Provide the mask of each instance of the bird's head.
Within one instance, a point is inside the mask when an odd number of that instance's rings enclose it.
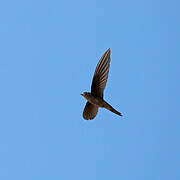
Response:
[[[81,93],[82,96],[85,97],[87,96],[87,92],[85,92]]]
[[[88,98],[90,93],[88,92],[83,92],[81,95],[85,98],[87,99]]]

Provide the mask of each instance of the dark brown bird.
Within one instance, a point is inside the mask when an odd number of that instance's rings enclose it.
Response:
[[[111,53],[110,49],[108,49],[101,58],[97,65],[93,78],[91,88],[91,92],[83,92],[81,95],[88,101],[86,104],[85,109],[84,107],[83,118],[86,120],[90,120],[94,119],[97,114],[98,110],[99,107],[104,108],[105,108],[120,116],[122,116],[122,114],[121,113],[117,111],[103,99],[103,94],[106,84],[108,77],[109,70],[110,64],[110,53]]]

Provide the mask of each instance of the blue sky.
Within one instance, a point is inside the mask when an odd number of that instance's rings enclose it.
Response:
[[[103,1],[85,1],[79,0],[75,1],[55,0],[50,1],[20,0],[13,1],[8,0],[0,2],[0,118],[0,179],[5,180],[17,179],[22,180],[50,180],[69,180],[73,179],[82,180],[110,180],[159,180],[180,179],[179,167],[180,163],[179,129],[180,125],[179,111],[180,103],[180,25],[179,21],[180,17],[179,9],[180,5],[179,0],[153,0],[145,1],[141,0]],[[104,109],[100,109],[96,118],[92,121],[83,121],[82,114],[86,101],[79,95],[84,91],[89,91],[93,74],[98,61],[103,54],[108,48],[111,48],[111,64],[109,77],[105,91],[105,99],[125,116],[122,118]]]

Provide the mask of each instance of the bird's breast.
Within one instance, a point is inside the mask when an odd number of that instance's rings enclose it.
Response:
[[[92,96],[94,95],[91,95],[86,98],[90,103],[100,106],[98,107],[104,107],[104,100],[98,97]]]

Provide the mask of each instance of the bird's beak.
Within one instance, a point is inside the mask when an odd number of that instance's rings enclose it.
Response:
[[[83,93],[79,94],[83,96]]]

